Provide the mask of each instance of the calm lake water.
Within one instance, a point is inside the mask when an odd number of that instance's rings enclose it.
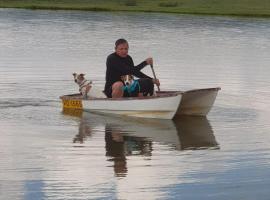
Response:
[[[169,199],[269,199],[270,171],[270,81],[270,19],[262,19],[162,14],[61,11],[39,11],[0,9],[0,16],[0,125],[1,129],[0,150],[0,199]],[[222,88],[212,110],[206,118],[186,117],[174,120],[148,120],[112,117],[80,112],[62,111],[59,95],[77,92],[78,88],[73,81],[72,72],[85,73],[87,78],[94,81],[96,86],[102,88],[104,84],[105,62],[107,55],[113,52],[115,39],[125,37],[130,42],[130,53],[137,64],[151,55],[154,59],[154,66],[163,90],[182,90],[218,86]],[[151,76],[151,69],[147,67],[143,71]]]

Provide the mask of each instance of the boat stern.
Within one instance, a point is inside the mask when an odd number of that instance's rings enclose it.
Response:
[[[80,94],[70,94],[72,95],[68,95],[60,96],[60,98],[62,101],[62,105],[63,109],[75,109],[82,110],[83,108],[82,99]]]
[[[200,89],[190,90],[183,92],[182,97],[180,104],[176,113],[176,115],[188,115],[205,116],[208,114],[212,107],[215,101],[218,91],[222,88],[218,87],[216,88],[212,88]]]

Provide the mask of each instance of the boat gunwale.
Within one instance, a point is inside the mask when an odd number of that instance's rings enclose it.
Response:
[[[221,87],[216,87],[214,88],[209,88],[195,89],[189,90],[182,93],[191,93],[201,91],[217,91],[221,90]]]
[[[156,96],[138,97],[130,97],[112,98],[99,98],[93,97],[83,98],[81,94],[79,93],[64,95],[60,96],[59,98],[63,100],[82,100],[86,101],[89,100],[93,100],[102,101],[100,100],[107,101],[122,101],[141,100],[146,100],[163,98],[172,97],[185,94],[203,91],[218,91],[222,89],[220,87],[216,87],[214,88],[209,88],[195,89],[184,91],[159,91]]]
[[[207,88],[195,89],[184,91],[161,91],[157,92],[158,94],[161,93],[159,94],[166,93],[170,93],[179,92],[183,94],[196,92],[203,91],[217,91],[221,90],[221,87],[217,87],[213,88]]]
[[[141,97],[131,97],[113,98],[97,98],[93,97],[83,98],[81,94],[78,93],[74,94],[64,95],[59,97],[60,99],[65,100],[85,100],[83,101],[91,100],[95,100],[112,101],[123,101],[140,100],[150,100],[162,98],[173,97],[184,94],[180,91],[167,91],[164,93],[161,92],[162,95],[153,96]]]

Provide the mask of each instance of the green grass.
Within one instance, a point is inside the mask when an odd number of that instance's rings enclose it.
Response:
[[[254,16],[263,16],[270,17],[270,0],[0,0],[0,7],[5,8],[16,8],[39,9],[48,9],[71,10],[81,10],[104,11],[129,11],[152,12],[183,13],[184,14],[197,14],[220,15]]]

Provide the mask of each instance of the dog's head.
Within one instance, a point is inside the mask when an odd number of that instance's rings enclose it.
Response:
[[[127,85],[131,85],[134,80],[134,76],[132,75],[124,75],[120,77],[122,78],[121,79],[124,83],[124,85],[129,86]]]
[[[80,85],[85,79],[85,77],[84,79],[85,74],[80,73],[82,74],[73,73],[74,80],[76,83]]]

